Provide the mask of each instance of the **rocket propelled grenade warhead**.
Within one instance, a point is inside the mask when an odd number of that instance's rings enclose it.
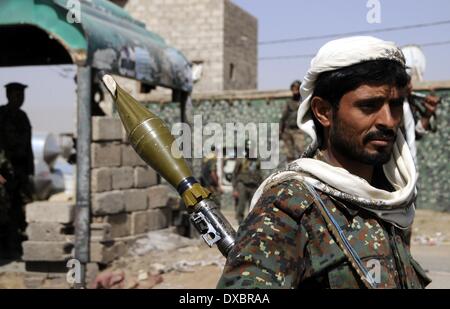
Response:
[[[181,196],[191,215],[192,222],[209,246],[216,244],[225,257],[234,245],[235,234],[234,230],[215,204],[210,198],[211,193],[200,185],[197,180],[193,177],[192,173],[177,147],[172,147],[175,139],[161,119],[144,107],[120,87],[110,75],[104,74],[101,78],[104,84],[113,97],[116,104],[118,113],[126,130],[130,143],[141,158],[173,186]]]

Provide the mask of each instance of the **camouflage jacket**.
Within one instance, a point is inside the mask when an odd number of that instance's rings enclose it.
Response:
[[[312,197],[301,181],[289,180],[273,187],[264,193],[239,229],[235,246],[229,254],[218,288],[364,288],[362,280],[358,277],[343,252],[336,243]],[[318,191],[325,204],[336,220],[350,243],[369,270],[374,260],[378,265],[378,288],[424,288],[430,281],[421,267],[412,257],[403,232],[394,226],[385,223],[363,210],[343,203]]]
[[[217,157],[213,156],[209,156],[211,157],[205,157],[202,162],[201,175],[201,181],[202,185],[209,188],[210,187],[218,187],[219,184],[217,182],[212,176],[213,173],[217,173]]]

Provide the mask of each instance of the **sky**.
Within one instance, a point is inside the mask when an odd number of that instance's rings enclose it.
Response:
[[[380,3],[380,23],[368,23],[367,16],[369,11],[368,4],[369,0],[311,0],[232,0],[258,19],[258,38],[260,42],[330,34],[381,29],[386,28],[443,21],[450,21],[450,0],[445,0],[388,0],[370,1]],[[75,128],[74,118],[76,97],[73,77],[76,71],[75,66],[52,66],[50,67],[34,67],[0,68],[0,86],[13,81],[19,81],[29,85],[26,94],[26,101],[23,108],[28,113],[35,131],[43,131],[56,133],[73,132]],[[260,60],[258,68],[258,86],[259,90],[287,89],[293,80],[302,79],[309,66],[311,58],[267,60]],[[444,25],[372,34],[380,38],[393,41],[400,45],[450,41],[450,22]],[[427,60],[427,65],[424,77],[428,80],[450,80],[450,44],[445,45],[422,47]],[[282,56],[315,54],[320,47],[331,39],[319,39],[283,44],[258,45],[259,58]],[[6,103],[4,88],[0,87],[0,105]]]
[[[260,42],[295,38],[380,29],[409,25],[429,23],[440,21],[449,21],[447,24],[437,26],[370,34],[382,39],[393,41],[399,46],[437,42],[450,41],[450,1],[446,0],[434,0],[430,1],[420,0],[382,0],[376,1],[360,0],[316,0],[312,1],[298,0],[233,0],[233,2],[257,18],[259,29],[258,38]],[[311,59],[307,58],[271,60],[259,61],[258,74],[258,89],[277,89],[288,88],[293,79],[302,79],[308,69]],[[450,44],[438,46],[422,47],[427,61],[427,65],[424,77],[427,80],[450,80]],[[285,44],[258,45],[259,58],[292,55],[305,55],[315,54],[321,46],[331,39],[321,39]],[[378,2],[380,6],[380,23],[368,23],[367,16],[370,9],[367,6],[370,2]]]

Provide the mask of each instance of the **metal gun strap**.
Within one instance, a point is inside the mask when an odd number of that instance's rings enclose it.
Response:
[[[360,258],[357,253],[350,244],[340,227],[332,215],[325,206],[323,201],[319,195],[313,187],[306,183],[305,184],[308,190],[314,197],[314,204],[316,205],[325,221],[328,229],[335,238],[338,245],[341,249],[348,260],[351,266],[357,273],[359,277],[362,282],[368,289],[372,289],[376,288],[376,284],[366,268],[363,264]]]

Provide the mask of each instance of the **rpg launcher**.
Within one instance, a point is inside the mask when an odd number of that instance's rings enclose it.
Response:
[[[176,189],[182,198],[190,215],[191,221],[202,236],[206,243],[211,247],[216,244],[221,253],[226,257],[233,246],[235,241],[235,231],[216,205],[210,198],[211,193],[207,190],[196,180],[177,147],[172,147],[175,139],[161,119],[139,103],[130,95],[122,89],[109,74],[101,74],[102,81],[112,96],[116,104],[118,113],[127,133],[128,139],[133,148],[142,159],[165,179]]]

